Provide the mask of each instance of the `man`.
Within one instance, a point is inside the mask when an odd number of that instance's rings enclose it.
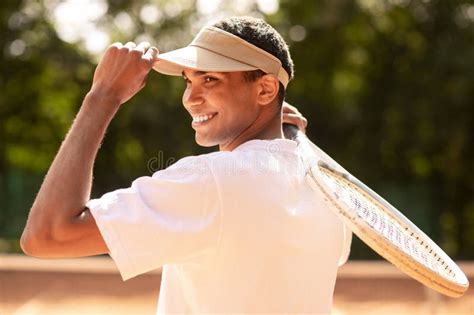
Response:
[[[106,52],[96,69],[91,90],[87,95],[77,116],[48,173],[33,205],[21,242],[23,250],[30,255],[41,257],[75,257],[109,253],[117,265],[124,280],[159,267],[163,268],[158,313],[286,312],[329,313],[338,265],[345,258],[343,225],[323,205],[322,197],[317,197],[305,183],[295,142],[283,138],[282,122],[297,124],[304,130],[306,122],[295,108],[286,105],[282,116],[282,106],[286,87],[293,74],[293,66],[287,45],[276,31],[264,21],[246,17],[236,17],[223,20],[203,29],[188,47],[160,55],[157,49],[145,43],[114,44]],[[183,76],[186,86],[182,100],[185,108],[193,118],[192,125],[197,143],[203,146],[219,146],[220,152],[185,158],[150,177],[141,177],[134,181],[130,188],[117,190],[89,202],[93,162],[108,125],[121,106],[144,86],[145,78],[152,67],[162,73]]]

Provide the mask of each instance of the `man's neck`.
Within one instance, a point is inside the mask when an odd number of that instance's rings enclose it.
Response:
[[[280,139],[284,138],[282,130],[282,125],[281,112],[279,111],[269,119],[262,123],[253,125],[254,128],[248,129],[234,139],[228,144],[223,144],[219,145],[219,151],[231,151],[247,141],[259,139],[260,140],[267,140]]]

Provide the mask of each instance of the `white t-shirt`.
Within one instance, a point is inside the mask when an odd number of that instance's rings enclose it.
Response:
[[[89,201],[88,205],[115,262],[124,280],[163,266],[160,294],[157,313],[302,313],[325,314],[330,313],[338,265],[346,260],[349,252],[350,234],[332,212],[325,206],[321,196],[316,195],[305,182],[302,166],[296,150],[296,142],[283,139],[269,140],[250,140],[231,152],[218,152],[184,158],[164,170],[159,171],[150,177],[142,177],[135,180],[130,188],[110,192],[100,198]]]

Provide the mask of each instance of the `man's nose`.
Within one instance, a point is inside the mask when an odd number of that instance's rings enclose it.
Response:
[[[186,89],[183,94],[183,98],[182,99],[184,106],[190,108],[190,107],[202,104],[204,100],[202,93],[202,88],[201,90],[198,86],[194,86],[190,85]]]

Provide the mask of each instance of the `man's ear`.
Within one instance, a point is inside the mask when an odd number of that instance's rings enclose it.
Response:
[[[259,78],[258,87],[258,103],[262,105],[266,105],[270,104],[275,100],[278,95],[279,87],[279,82],[277,78],[273,75],[269,74],[265,74]]]

